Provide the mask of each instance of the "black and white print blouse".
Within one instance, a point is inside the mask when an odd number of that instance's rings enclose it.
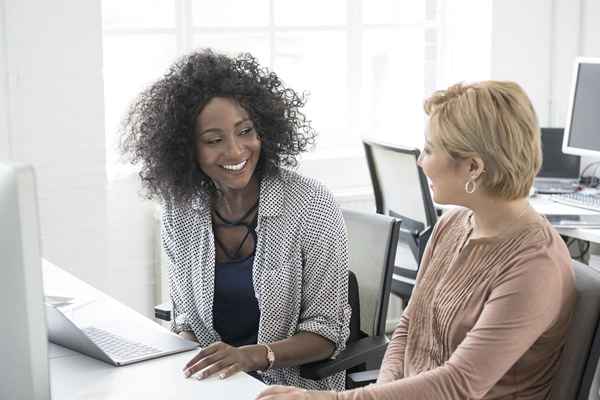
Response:
[[[258,343],[270,343],[287,338],[301,331],[313,332],[330,340],[336,345],[335,354],[344,349],[349,333],[350,308],[347,301],[347,285],[349,265],[347,235],[341,212],[330,191],[316,181],[282,168],[277,176],[265,177],[260,184],[256,250],[253,268],[253,284],[260,311]],[[161,234],[163,248],[169,262],[169,288],[173,309],[173,332],[192,331],[203,347],[221,339],[213,326],[213,306],[215,266],[215,249],[210,210],[206,201],[199,198],[189,208],[178,208],[163,204]],[[342,372],[318,381],[301,378],[297,367],[268,370],[263,376],[266,383],[298,386],[309,389],[344,390],[346,373]]]

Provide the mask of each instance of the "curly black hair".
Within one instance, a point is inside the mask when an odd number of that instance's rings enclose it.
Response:
[[[259,177],[276,174],[281,166],[295,167],[297,163],[296,156],[314,144],[316,133],[300,109],[305,103],[304,97],[284,85],[276,74],[261,66],[251,54],[244,53],[232,58],[207,49],[184,56],[174,63],[165,75],[140,94],[130,107],[122,123],[120,147],[121,153],[134,164],[141,163],[139,174],[146,197],[157,198],[183,206],[188,205],[198,195],[216,193],[216,187],[210,178],[197,166],[194,128],[197,116],[208,102],[215,97],[233,98],[248,112],[261,141],[261,152],[256,171]]]

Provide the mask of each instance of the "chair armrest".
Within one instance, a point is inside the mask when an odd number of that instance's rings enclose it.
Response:
[[[339,353],[335,359],[330,359],[311,363],[300,366],[300,375],[304,378],[318,380],[378,358],[381,359],[387,347],[388,341],[385,336],[375,336],[363,338],[347,345],[346,349]]]
[[[170,321],[171,319],[171,304],[169,303],[161,303],[163,304],[156,305],[154,308],[154,312],[155,318],[160,319],[166,321]]]

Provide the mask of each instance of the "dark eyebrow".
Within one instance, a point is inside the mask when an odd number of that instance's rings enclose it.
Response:
[[[211,128],[204,130],[199,133],[198,136],[203,136],[205,134],[212,132],[220,132],[221,130],[217,128]]]
[[[201,136],[207,133],[214,132],[221,132],[222,130],[218,128],[208,128],[208,129],[201,131],[198,136]],[[234,126],[237,127],[242,124],[248,121],[252,122],[250,118],[245,118],[235,123]]]
[[[248,121],[253,122],[249,119],[251,118],[246,118],[244,119],[243,119],[239,121],[235,124],[236,127]]]

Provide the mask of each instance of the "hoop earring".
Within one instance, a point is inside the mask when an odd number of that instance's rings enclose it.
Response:
[[[471,194],[475,192],[477,188],[477,185],[475,181],[476,180],[469,180],[467,181],[465,185],[465,191],[467,194]]]

